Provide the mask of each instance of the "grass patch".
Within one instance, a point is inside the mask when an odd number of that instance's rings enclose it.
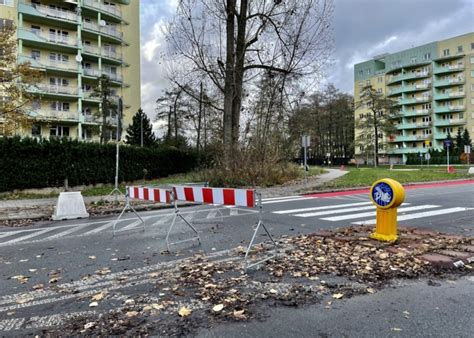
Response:
[[[338,188],[361,187],[369,186],[376,180],[384,178],[391,178],[400,182],[401,183],[422,182],[468,178],[469,176],[466,168],[456,168],[456,172],[451,174],[447,172],[445,167],[424,168],[418,167],[407,167],[405,166],[398,169],[415,169],[411,171],[403,171],[391,170],[388,168],[359,168],[348,167],[349,173],[333,181],[326,183],[321,187],[325,189]]]

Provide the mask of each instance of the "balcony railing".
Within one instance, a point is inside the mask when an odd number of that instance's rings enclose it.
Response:
[[[118,60],[122,60],[122,54],[119,52],[106,49],[102,49],[101,54],[102,56]]]
[[[121,10],[119,6],[115,6],[107,5],[98,1],[90,0],[84,0],[84,5],[90,7],[94,8],[96,9],[107,13],[118,17],[121,17]]]
[[[60,35],[46,34],[41,32],[41,31],[33,29],[27,29],[21,28],[20,31],[23,31],[31,33],[38,38],[44,41],[45,42],[47,42],[69,46],[77,46],[77,39],[69,36]]]
[[[78,17],[76,13],[74,12],[56,8],[52,8],[48,6],[43,5],[35,4],[30,1],[23,0],[19,0],[21,1],[18,3],[35,8],[38,12],[46,16],[73,22],[76,22]]]
[[[434,122],[434,125],[436,126],[440,126],[457,125],[462,125],[466,123],[468,121],[465,119],[447,119],[445,120],[438,120]]]
[[[52,111],[45,112],[41,112],[39,116],[51,119],[73,121],[78,121],[79,117],[79,113],[76,111],[62,111],[50,110]]]
[[[100,77],[100,71],[95,69],[83,69],[84,75],[88,76],[99,77]]]
[[[70,71],[76,71],[77,73],[77,66],[74,64],[70,62],[66,62],[49,60],[43,61],[39,58],[34,58],[30,56],[26,55],[20,55],[19,58],[20,62],[29,62],[33,68],[47,68],[63,70]]]
[[[100,28],[100,32],[103,34],[105,34],[113,37],[118,39],[122,39],[123,37],[123,33],[117,30],[115,27],[111,26],[101,26]]]
[[[78,95],[78,88],[76,87],[71,86],[51,85],[43,84],[39,84],[38,87],[39,90],[46,93],[55,94],[76,95]]]
[[[100,55],[100,51],[98,47],[93,46],[89,45],[83,45],[83,51],[90,54]]]
[[[111,79],[109,80],[115,81],[122,82],[122,75],[118,74],[109,73],[107,72],[103,72],[102,74],[107,76]]]
[[[464,105],[453,105],[449,106],[449,105],[447,106],[440,106],[435,108],[435,113],[453,112],[466,110]]]
[[[100,101],[100,97],[96,96],[97,94],[93,91],[84,91],[83,94],[84,94],[84,98],[89,100],[96,101]]]
[[[99,26],[95,23],[84,21],[83,22],[83,28],[95,31],[99,31]]]

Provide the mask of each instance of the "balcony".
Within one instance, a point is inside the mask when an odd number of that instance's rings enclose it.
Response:
[[[464,71],[465,69],[465,65],[463,64],[454,64],[456,65],[451,65],[443,67],[435,67],[434,69],[434,73],[437,74],[447,73],[454,72]]]
[[[103,123],[102,118],[98,112],[96,115],[90,114],[85,114],[84,116],[84,120],[86,123],[101,124]],[[107,125],[116,126],[117,124],[117,119],[118,118],[109,116],[107,117],[106,118],[106,123]]]
[[[96,77],[100,77],[101,74],[99,70],[95,69],[88,69],[84,68],[83,70],[84,76]]]
[[[108,76],[111,81],[120,82],[124,81],[123,80],[122,75],[118,74],[115,74],[106,72],[102,72],[102,75],[104,75]]]
[[[115,27],[111,26],[101,26],[100,29],[101,34],[105,35],[110,37],[121,41],[123,38],[123,33],[117,30]]]
[[[416,110],[403,110],[403,116],[407,117],[420,116],[424,116],[428,115],[432,113],[432,110],[430,109],[420,109]]]
[[[44,43],[49,44],[56,46],[54,47],[62,46],[74,48],[76,49],[78,42],[76,38],[71,37],[62,35],[50,34],[45,34],[37,30],[30,30],[22,28],[18,30],[18,37],[19,39],[31,41],[35,43],[40,47],[44,47]]]
[[[83,99],[87,101],[98,102],[102,101],[101,100],[100,97],[96,96],[97,94],[93,91],[84,91],[83,94],[84,95]]]
[[[77,87],[56,85],[42,84],[41,83],[31,88],[30,91],[36,93],[40,93],[44,95],[62,96],[77,97],[78,95],[78,89]]]
[[[431,100],[431,95],[423,95],[425,96],[421,96],[413,98],[406,98],[399,100],[399,103],[404,105],[408,105],[420,103],[430,102]]]
[[[91,22],[83,21],[82,25],[83,27],[83,29],[91,30],[92,31],[99,32],[99,26],[95,23]]]
[[[391,96],[399,94],[403,92],[404,90],[403,86],[397,86],[399,87],[394,87],[388,91],[388,95]]]
[[[76,23],[78,19],[78,15],[74,12],[49,7],[44,5],[34,4],[30,1],[20,0],[18,6],[18,12],[31,16],[51,19],[69,22],[72,23]]]
[[[399,154],[418,153],[426,153],[428,152],[428,148],[416,147],[405,147],[403,148],[389,148],[387,151],[387,153],[392,154]]]
[[[109,5],[93,0],[84,0],[83,3],[84,6],[106,14],[114,17],[118,19],[120,19],[122,15],[121,8],[118,6]]]
[[[83,45],[83,53],[95,55],[95,56],[99,57],[101,53],[100,52],[99,48],[94,46],[88,45]]]
[[[465,119],[448,119],[444,120],[440,120],[434,121],[434,125],[437,127],[442,126],[448,126],[459,125],[463,125],[467,123],[467,120]]]
[[[53,111],[44,112],[40,112],[38,116],[44,118],[61,121],[71,121],[78,122],[79,120],[79,112],[75,111],[61,111],[51,110]]]
[[[101,56],[121,62],[123,58],[122,55],[122,53],[115,51],[106,49],[102,49],[101,54]]]
[[[435,81],[435,82],[434,86],[437,87],[449,86],[453,85],[464,84],[465,82],[465,81],[464,77],[460,77],[458,78],[442,79]]]
[[[398,130],[408,129],[412,129],[425,128],[430,127],[432,123],[430,122],[420,122],[416,123],[403,123],[396,126]]]
[[[436,113],[440,113],[457,112],[463,111],[465,110],[465,106],[463,105],[447,105],[445,106],[435,107],[434,112]]]
[[[466,97],[464,92],[448,92],[446,93],[436,93],[434,97],[436,101],[437,100],[446,100],[460,98]]]
[[[31,56],[23,55],[19,55],[19,62],[22,63],[29,62],[32,68],[46,69],[61,72],[71,72],[78,73],[77,65],[71,62],[65,62],[54,60],[43,60],[36,58],[32,58]]]

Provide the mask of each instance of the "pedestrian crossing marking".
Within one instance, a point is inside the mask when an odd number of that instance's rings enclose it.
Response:
[[[307,197],[302,196],[298,197],[286,199],[284,199],[272,200],[262,201],[262,204],[272,204],[290,202],[296,201],[311,200],[316,198],[314,197]]]
[[[434,216],[453,213],[458,212],[470,210],[474,210],[473,208],[454,207],[454,208],[443,209],[417,213],[405,215],[398,216],[397,220],[402,221],[421,218]],[[373,220],[354,222],[352,224],[362,225],[365,224],[369,225],[377,223],[375,219],[371,219]]]
[[[332,210],[328,210],[317,212],[304,213],[300,214],[296,214],[293,216],[302,217],[310,217],[328,215],[340,213],[355,212],[363,210],[370,210],[375,209],[375,205],[371,205],[367,206],[361,206],[353,208],[349,208]],[[409,203],[406,203],[402,205],[409,205]],[[369,202],[367,202],[371,204],[373,203]]]
[[[55,228],[48,228],[35,232],[31,233],[28,235],[15,238],[1,244],[12,244],[18,242],[27,240],[41,235],[47,232],[49,232],[55,230]]]
[[[352,214],[340,216],[331,217],[325,218],[321,218],[322,220],[331,221],[336,221],[347,220],[357,218],[376,216],[376,212],[374,210],[373,212],[369,212]],[[441,206],[435,205],[421,205],[419,206],[415,206],[403,208],[399,208],[398,210],[399,214],[400,212],[417,211],[415,210],[430,209],[439,207]]]
[[[89,224],[85,224],[83,225],[72,227],[69,229],[56,234],[49,237],[51,239],[55,239],[60,238],[66,236],[83,229],[89,226]]]
[[[302,212],[311,211],[323,210],[343,208],[346,207],[360,206],[367,205],[373,205],[372,202],[362,202],[358,203],[353,203],[345,204],[333,205],[325,206],[313,207],[294,209],[276,211],[273,213],[280,214],[285,214]]]

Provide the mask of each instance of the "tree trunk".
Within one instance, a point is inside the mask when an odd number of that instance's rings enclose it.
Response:
[[[240,0],[240,11],[237,17],[237,28],[236,49],[235,72],[234,70],[235,83],[232,110],[232,146],[237,145],[239,139],[240,121],[240,114],[242,99],[243,80],[245,55],[246,41],[246,30],[247,16],[248,0]]]
[[[177,103],[179,98],[181,94],[181,91],[178,91],[177,95],[176,93],[176,98],[175,98],[173,110],[174,118],[174,130],[175,142],[175,146],[177,145],[178,141],[178,128],[177,109]]]
[[[230,157],[230,152],[232,148],[233,114],[233,102],[235,94],[234,69],[235,64],[234,47],[235,21],[235,10],[236,0],[227,0],[226,3],[226,52],[225,75],[224,98],[223,135],[223,139],[226,155]]]
[[[374,147],[374,167],[378,167],[378,127],[377,114],[374,110],[373,115],[374,113],[374,130],[375,134]]]
[[[202,110],[203,90],[203,85],[201,81],[200,85],[200,89],[199,106],[198,118],[197,137],[197,143],[196,141],[197,150],[198,154],[200,152],[201,134],[201,126],[202,114]]]

